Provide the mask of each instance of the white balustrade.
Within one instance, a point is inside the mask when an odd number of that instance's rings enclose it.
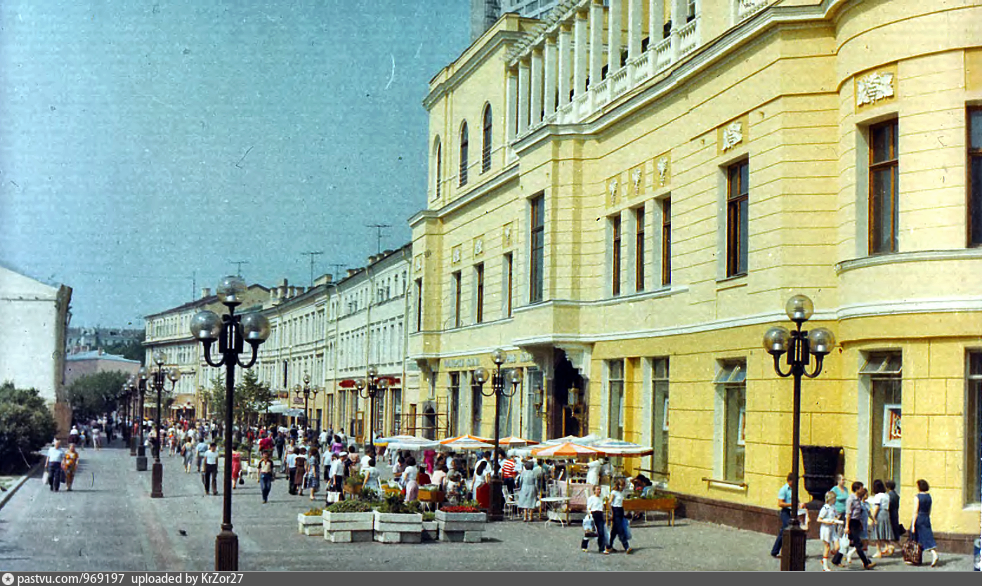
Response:
[[[651,51],[647,51],[628,61],[627,67],[631,73],[630,78],[630,82],[633,87],[642,83],[652,75],[652,67],[653,61]]]
[[[698,45],[698,26],[699,18],[697,17],[679,29],[680,49],[680,57],[686,55],[695,49]]]
[[[655,67],[654,67],[656,74],[668,68],[671,64],[671,38],[665,38],[662,41],[655,45],[654,51],[655,55]]]
[[[615,99],[627,91],[630,87],[629,78],[629,68],[625,67],[620,67],[607,81],[609,82],[610,90],[610,100]]]

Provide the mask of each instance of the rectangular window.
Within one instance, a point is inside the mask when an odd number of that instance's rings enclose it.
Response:
[[[869,254],[898,252],[897,234],[899,218],[898,201],[899,188],[898,125],[896,119],[871,126],[869,132]]]
[[[483,323],[484,292],[484,263],[480,263],[474,266],[475,276],[475,323]]]
[[[471,434],[480,436],[483,405],[483,400],[482,387],[476,383],[472,371],[471,376],[471,408]]]
[[[454,296],[453,300],[454,308],[454,327],[457,328],[461,327],[461,275],[460,270],[456,272],[452,273],[452,279]]]
[[[893,479],[899,487],[901,480],[901,415],[902,393],[902,354],[898,352],[879,352],[868,354],[866,362],[860,371],[860,375],[866,377],[870,394],[870,478]]]
[[[402,419],[402,389],[394,389],[391,393],[391,413],[392,423],[391,427],[393,435],[400,435],[402,432],[401,418]]]
[[[968,245],[973,247],[982,246],[982,107],[974,107],[967,110],[968,177],[968,211],[969,227],[968,231],[969,239]]]
[[[334,428],[335,415],[334,408],[334,394],[328,394],[327,397],[326,410],[328,426]]]
[[[645,287],[645,216],[644,207],[635,209],[636,232],[635,247],[635,288],[637,292],[644,291]]]
[[[746,361],[722,361],[715,380],[717,386],[718,400],[722,425],[717,431],[717,438],[722,439],[721,471],[724,480],[735,483],[743,483],[745,475],[745,440],[746,418]]]
[[[654,449],[651,462],[651,470],[656,474],[668,475],[669,411],[669,357],[652,359],[652,397],[653,403],[651,411],[653,415],[651,423],[651,431],[652,445]]]
[[[529,299],[530,303],[543,301],[544,241],[544,195],[540,194],[530,200],[530,280]]]
[[[417,332],[422,331],[423,303],[423,281],[421,277],[415,281],[416,314],[415,318],[415,331]]]
[[[623,360],[611,360],[607,361],[608,369],[608,385],[609,399],[608,422],[608,437],[616,439],[623,439],[624,429],[624,364]]]
[[[982,430],[982,351],[973,351],[968,353],[967,395],[965,415],[966,419],[965,432],[966,445],[965,480],[965,503],[980,503],[980,491],[982,491],[982,480],[980,480],[980,458],[982,458],[982,447],[980,441]]]
[[[661,262],[661,271],[662,285],[667,286],[671,284],[671,200],[669,196],[662,201],[662,239]]]
[[[513,313],[513,253],[504,254],[503,261],[503,298],[504,302],[503,313],[504,317],[511,317]]]
[[[748,253],[749,161],[745,160],[729,166],[727,170],[727,223],[726,246],[726,277],[741,276],[747,274]]]
[[[610,218],[611,230],[611,292],[612,296],[620,296],[621,249],[621,220],[619,215]]]
[[[460,372],[452,372],[448,374],[450,378],[448,414],[448,432],[451,438],[459,435],[458,428],[459,403],[460,397]]]

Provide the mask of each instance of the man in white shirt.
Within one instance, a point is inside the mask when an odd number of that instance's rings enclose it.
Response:
[[[47,452],[46,467],[48,474],[48,479],[49,489],[56,492],[59,491],[61,481],[62,469],[61,467],[65,452],[61,447],[61,440],[55,439],[53,445]]]
[[[604,463],[603,459],[596,459],[589,462],[586,479],[586,483],[597,487],[600,483],[602,470]]]
[[[330,481],[329,490],[335,492],[339,492],[339,499],[343,500],[343,475],[344,471],[343,466],[343,459],[347,457],[347,452],[342,452],[339,454],[333,454],[329,473]]]
[[[217,444],[213,442],[210,445],[208,451],[205,452],[203,457],[205,470],[202,478],[205,490],[205,495],[209,495],[209,479],[210,481],[211,490],[214,495],[218,495],[217,486],[218,461],[219,457],[217,449]]]

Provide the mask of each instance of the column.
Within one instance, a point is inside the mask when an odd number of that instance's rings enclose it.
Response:
[[[529,124],[529,108],[530,88],[529,61],[524,57],[519,63],[518,76],[518,118],[517,131],[518,135],[522,135],[528,130]]]
[[[681,49],[680,37],[678,32],[681,27],[685,25],[687,11],[686,0],[671,0],[671,20],[672,24],[671,31],[671,57],[673,62],[677,61],[680,55]]]
[[[622,4],[623,0],[609,0],[608,21],[608,77],[621,68],[621,64],[622,15]]]
[[[534,127],[542,122],[543,106],[543,55],[541,47],[535,47],[532,49],[531,60],[531,119],[530,126]]]
[[[642,0],[628,0],[628,56],[629,60],[635,58],[641,54],[641,45],[643,33],[643,23]],[[650,39],[649,43],[653,43]]]
[[[558,76],[559,108],[570,102],[570,88],[572,59],[571,50],[571,29],[564,23],[560,28],[558,41],[557,76]]]
[[[649,14],[649,50],[653,49],[657,44],[663,40],[664,16],[664,0],[648,0]]]
[[[592,0],[590,8],[589,35],[589,78],[590,82],[589,87],[595,87],[602,81],[603,51],[604,9],[603,4],[598,0]]]
[[[574,81],[573,86],[574,96],[583,93],[586,87],[587,65],[587,51],[588,41],[587,20],[584,14],[577,12],[575,19],[574,30]]]
[[[506,133],[508,144],[515,139],[518,119],[518,74],[517,70],[513,68],[509,68],[507,72],[506,87],[506,96],[507,104],[506,108],[507,118],[507,135]]]
[[[556,98],[557,90],[557,54],[556,37],[552,36],[548,36],[545,40],[544,57],[544,106],[545,117],[548,118],[555,114],[557,102]]]

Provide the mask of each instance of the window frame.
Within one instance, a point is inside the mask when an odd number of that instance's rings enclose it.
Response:
[[[475,289],[475,306],[474,311],[475,323],[482,323],[484,319],[485,281],[485,264],[482,262],[474,265]]]
[[[461,312],[462,283],[461,285],[461,271],[456,271],[451,273],[454,295],[454,327],[459,329],[462,325]]]
[[[747,367],[746,359],[729,359],[718,361],[718,369],[714,381],[717,391],[718,405],[720,409],[716,433],[719,440],[719,470],[720,478],[729,483],[744,484],[746,480],[746,442],[740,443],[741,426],[746,429],[747,411],[746,407],[747,389],[746,381]],[[734,416],[730,402],[732,393],[743,395],[737,397],[737,412]],[[742,474],[741,476],[739,463],[741,449],[743,461]],[[735,440],[731,446],[731,440]]]
[[[434,199],[439,199],[442,194],[442,141],[439,136],[436,139],[435,151],[434,190]]]
[[[503,313],[504,317],[512,317],[513,313],[513,297],[514,275],[513,271],[514,263],[513,252],[509,252],[503,255],[503,261],[504,293],[503,298],[504,302]]]
[[[982,106],[968,106],[966,111],[966,226],[967,247],[982,247]],[[977,132],[980,136],[979,144],[973,147],[972,140],[972,130],[973,114],[979,127]],[[979,166],[978,184],[973,182],[973,165]],[[973,223],[973,216],[978,216],[977,221]]]
[[[607,384],[607,432],[609,438],[624,440],[625,402],[626,397],[625,390],[625,382],[626,360],[622,358],[606,360]],[[613,365],[620,365],[619,378],[615,376]]]
[[[899,251],[899,123],[897,117],[868,126],[867,130],[868,140],[868,153],[867,170],[868,174],[867,193],[867,233],[868,237],[867,254],[870,255],[895,253]],[[892,170],[892,189],[889,197],[892,208],[890,230],[890,248],[880,249],[881,233],[883,228],[878,226],[879,212],[883,205],[874,189],[878,172]],[[879,162],[875,162],[877,154],[874,133],[883,128],[892,128],[892,138],[888,148],[890,157]]]
[[[980,495],[982,480],[980,476],[982,449],[977,439],[982,428],[982,349],[976,348],[966,349],[965,364],[966,389],[965,398],[964,420],[965,426],[964,501],[964,505],[976,505],[982,502]],[[977,357],[979,361],[979,373],[972,373],[972,357]]]
[[[661,276],[662,286],[671,286],[671,280],[671,196],[664,198],[661,202],[662,215],[661,250]]]
[[[621,267],[622,257],[621,253],[622,237],[622,223],[620,214],[616,214],[609,218],[611,229],[611,290],[611,297],[621,296]]]
[[[749,270],[749,158],[744,158],[731,164],[726,167],[726,259],[725,276],[729,278],[746,276]],[[742,169],[746,169],[746,183],[744,186],[744,173]]]
[[[469,149],[469,134],[466,119],[461,126],[459,141],[459,154],[460,158],[459,163],[459,186],[462,187],[466,185],[468,181]]]
[[[482,173],[488,172],[491,167],[491,159],[493,132],[493,116],[492,109],[490,104],[486,104],[483,115],[482,134]]]
[[[636,232],[635,237],[635,292],[643,292],[645,289],[646,257],[645,253],[646,221],[645,206],[641,206],[634,209],[635,223]]]
[[[544,239],[545,233],[544,229],[545,201],[544,192],[541,192],[529,199],[530,209],[530,236],[529,297],[529,304],[544,301]]]

